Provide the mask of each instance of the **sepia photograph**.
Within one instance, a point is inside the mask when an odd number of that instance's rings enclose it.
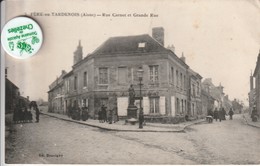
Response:
[[[2,59],[1,66],[4,85],[1,91],[4,103],[1,111],[2,133],[1,151],[3,156],[2,162],[6,164],[79,164],[162,165],[260,165],[260,6],[260,0],[191,0],[187,1],[177,0],[111,0],[107,1],[103,0],[5,0],[1,2]]]

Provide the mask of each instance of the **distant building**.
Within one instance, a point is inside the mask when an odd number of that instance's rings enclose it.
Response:
[[[117,107],[119,116],[126,116],[128,103],[128,89],[132,83],[135,89],[136,97],[135,103],[138,108],[139,106],[140,93],[137,72],[139,68],[143,68],[142,95],[142,106],[144,110],[144,115],[152,117],[171,117],[188,115],[193,116],[197,116],[198,112],[201,112],[201,103],[200,99],[201,93],[201,76],[197,73],[191,70],[185,62],[185,57],[183,56],[180,58],[172,51],[164,47],[164,30],[163,27],[153,28],[152,37],[147,34],[134,36],[128,36],[112,37],[107,40],[92,53],[83,58],[83,49],[80,42],[74,54],[74,63],[71,71],[65,74],[61,74],[49,87],[49,110],[52,112],[66,113],[70,107],[74,107],[86,105],[89,109],[91,118],[96,118],[98,112],[104,103],[108,110],[113,109]]]
[[[64,102],[65,104],[64,91],[65,93],[64,84],[63,76],[67,74],[63,69],[59,77],[57,77],[55,81],[51,83],[50,87],[49,85],[48,98],[48,102],[49,104],[48,109],[49,107],[48,112],[55,112],[59,113],[66,114],[66,108]]]
[[[18,98],[20,94],[19,93],[19,88],[12,82],[7,78],[5,78],[5,85],[6,83],[5,90],[5,113],[9,113],[13,112],[15,107],[17,103]]]
[[[211,96],[209,92],[204,89],[203,88],[201,94],[202,110],[202,114],[203,116],[207,116],[209,110],[212,110],[213,112],[214,108],[214,103],[215,99]]]
[[[255,99],[256,107],[258,115],[260,115],[260,50],[258,56],[257,60],[256,65],[253,75],[253,76],[255,80],[255,94],[256,98]],[[253,83],[250,83],[250,87],[251,85]]]
[[[225,97],[224,88],[220,82],[219,86],[215,86],[212,82],[212,79],[210,78],[206,78],[202,83],[202,87],[205,92],[209,92],[208,93],[214,100],[214,105],[213,107],[218,109],[222,107],[227,111],[231,108],[232,105],[230,100],[229,99],[227,94]],[[213,100],[209,101],[212,102],[212,101]]]
[[[201,81],[202,77],[197,73],[190,69],[188,69],[189,77],[189,89],[188,94],[189,100],[188,100],[190,104],[189,105],[190,108],[187,110],[189,110],[188,115],[195,116],[202,116],[203,114],[202,110],[201,93]],[[180,58],[184,58],[183,56]]]
[[[250,80],[250,90],[248,94],[249,108],[249,113],[251,114],[252,111],[255,106],[256,109],[256,88],[254,86],[254,78],[252,74],[252,73],[251,71]]]

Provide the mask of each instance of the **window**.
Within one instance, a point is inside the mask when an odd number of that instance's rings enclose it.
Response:
[[[78,82],[77,77],[76,75],[74,78],[74,90],[77,90],[77,86]]]
[[[184,103],[182,98],[181,103],[181,112],[184,113]]]
[[[179,77],[178,70],[176,70],[176,84],[177,88],[179,84]]]
[[[174,83],[174,69],[175,68],[171,67],[171,82]]]
[[[150,70],[150,81],[154,83],[158,83],[159,79],[158,74],[158,65],[154,66],[149,66]]]
[[[149,98],[150,100],[149,99],[150,103],[150,112],[151,114],[155,113],[159,113],[159,98],[158,97],[156,98]]]
[[[187,103],[185,99],[185,101],[184,111],[186,114],[187,108]]]
[[[127,68],[125,67],[119,67],[118,70],[118,84],[126,84],[127,82]]]
[[[184,74],[184,88],[182,89],[186,89],[186,76]]]
[[[195,96],[195,84],[192,84],[192,95]]]
[[[65,82],[67,82],[67,92],[71,91],[70,90],[70,80],[69,79]]]
[[[146,43],[144,42],[140,43],[138,43],[138,47],[140,48],[144,48]]]
[[[197,81],[197,96],[199,96],[200,90],[199,83]]]
[[[182,89],[183,85],[183,76],[181,72],[180,74],[180,86]]]
[[[176,101],[176,112],[179,113],[180,113],[180,109],[179,98],[177,98]]]
[[[83,99],[82,102],[82,106],[88,107],[88,99]]]
[[[87,83],[88,81],[87,78],[88,80],[87,76],[87,72],[84,72],[83,77],[83,86],[86,87],[87,87]]]
[[[108,68],[99,68],[99,84],[108,84]]]

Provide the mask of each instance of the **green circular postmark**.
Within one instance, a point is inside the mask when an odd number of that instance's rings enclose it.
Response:
[[[2,31],[1,38],[1,42],[4,49],[8,54],[15,58],[21,59],[25,59],[30,57],[37,53],[40,48],[42,44],[43,38],[42,31],[40,27],[35,21],[30,18],[26,17],[16,17],[7,22],[4,27]]]

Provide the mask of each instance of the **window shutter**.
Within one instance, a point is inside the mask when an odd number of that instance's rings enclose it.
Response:
[[[150,114],[149,113],[149,98],[147,97],[143,97],[143,107],[144,115]]]
[[[166,114],[165,103],[165,96],[160,96],[160,113],[161,115],[165,115]]]
[[[118,97],[117,100],[118,114],[120,116],[127,116],[127,112],[128,102],[128,97]]]
[[[172,116],[175,116],[176,114],[176,112],[175,107],[176,109],[175,104],[175,96],[171,96],[171,112]]]

